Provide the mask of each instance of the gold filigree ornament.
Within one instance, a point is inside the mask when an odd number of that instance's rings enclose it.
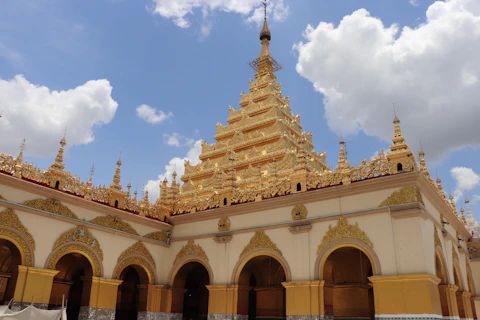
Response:
[[[28,229],[24,226],[16,214],[13,209],[7,209],[1,212],[0,213],[0,226],[8,227],[12,228],[16,230],[27,239],[33,249],[35,249],[35,242],[33,236],[29,233]]]
[[[152,256],[144,244],[140,240],[133,245],[121,253],[117,261],[113,274],[113,279],[120,279],[121,274],[124,269],[128,266],[135,265],[142,267],[148,274],[149,279],[149,283],[152,284],[155,282],[155,268],[156,264]]]
[[[282,252],[278,249],[276,245],[265,232],[264,230],[260,229],[255,232],[255,234],[252,238],[249,243],[244,249],[240,255],[240,257],[252,250],[257,249],[269,249],[279,253],[282,256]]]
[[[53,213],[75,219],[79,219],[69,208],[65,206],[60,202],[56,200],[52,199],[37,199],[35,200],[31,200],[23,202],[23,205],[33,208]]]
[[[100,262],[97,257],[98,251],[96,255],[93,248],[84,243],[80,242],[73,242],[69,243],[66,243],[53,250],[46,263],[45,268],[55,270],[57,264],[60,259],[64,256],[70,253],[79,253],[83,255],[88,259],[92,266],[94,276],[102,277],[102,267]]]
[[[16,230],[12,230],[8,227],[0,227],[0,238],[5,239],[14,243],[21,253],[22,259],[22,265],[29,266],[33,266],[33,248],[31,248],[23,236],[19,234]]]
[[[183,246],[181,250],[178,253],[175,259],[173,264],[176,264],[179,260],[185,256],[192,255],[198,256],[204,259],[208,262],[208,258],[203,248],[199,245],[195,245],[194,241],[192,240],[188,240],[187,244]]]
[[[169,236],[169,234],[165,231],[157,231],[144,235],[145,239],[146,238],[152,239],[165,242],[168,242]]]
[[[103,261],[103,252],[100,246],[98,241],[90,232],[90,231],[83,226],[78,226],[78,227],[65,232],[58,238],[53,247],[52,251],[64,244],[72,242],[72,243],[79,242],[84,244],[91,248],[97,253]]]
[[[307,218],[308,211],[306,207],[302,204],[301,204],[294,206],[291,213],[293,221],[294,220],[302,220]]]
[[[418,202],[425,206],[421,192],[417,186],[405,186],[394,192],[378,206],[380,207],[389,206],[411,203],[415,203]]]
[[[97,217],[90,221],[91,223],[102,226],[121,231],[132,234],[139,235],[136,230],[127,223],[122,220],[122,219],[108,215],[104,216],[101,216]]]
[[[324,237],[323,237],[322,241],[317,250],[318,255],[324,247],[331,242],[337,239],[347,238],[351,238],[360,240],[366,243],[372,248],[374,247],[373,244],[366,234],[359,227],[357,222],[355,225],[349,225],[346,219],[342,217],[340,217],[337,223],[337,226],[333,227],[329,224],[328,230]]]
[[[227,217],[223,217],[219,219],[218,224],[218,231],[223,232],[229,231],[231,226],[231,223],[229,218]]]

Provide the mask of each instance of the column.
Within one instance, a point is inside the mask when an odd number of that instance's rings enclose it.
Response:
[[[53,279],[59,271],[54,270],[30,267],[19,265],[18,268],[18,273],[17,280],[13,297],[12,308],[14,310],[19,310],[29,305],[33,302],[36,307],[44,309],[47,309],[50,301],[50,297],[52,289]]]
[[[374,293],[375,316],[377,320],[383,319],[390,319],[396,315],[421,315],[425,314],[434,315],[434,317],[442,318],[442,314],[438,286],[440,279],[430,274],[405,274],[407,275],[389,276],[373,276],[368,279],[373,283]]]
[[[103,320],[114,320],[117,300],[118,286],[124,281],[118,280],[101,278],[91,276],[93,277],[82,277],[83,287],[82,299],[79,317],[79,320],[86,320],[90,319]]]
[[[170,312],[172,313],[171,318],[173,320],[181,320],[183,315],[183,311],[184,295],[187,290],[182,288],[172,288],[171,291],[172,299]]]
[[[208,320],[222,320],[227,319],[240,320],[244,320],[248,318],[248,300],[251,287],[247,286],[231,285],[222,284],[220,285],[208,285],[206,286],[209,291]]]
[[[169,295],[171,298],[170,292],[172,291],[166,289],[164,286],[156,285],[139,285],[138,287],[140,292],[139,303],[138,316],[137,320],[158,319],[169,319],[171,316],[170,310],[168,310],[169,304]]]
[[[255,287],[256,295],[256,318],[278,318],[282,317],[283,313],[283,300],[284,288],[281,286],[268,286],[264,287]]]
[[[452,317],[459,317],[458,304],[457,306],[456,292],[458,289],[458,287],[454,285],[448,283],[446,291],[447,295],[447,300],[449,312],[449,316]]]
[[[318,319],[324,316],[324,281],[311,281],[289,282],[281,283],[286,289],[286,311],[287,319],[290,320]]]
[[[471,293],[469,292],[463,292],[462,295],[462,299],[465,312],[465,318],[469,319],[473,319],[473,314],[470,301]]]
[[[475,313],[476,315],[480,314],[480,297],[474,297],[474,301]]]
[[[477,319],[477,316],[475,304],[475,297],[471,296],[470,299],[471,307],[473,318],[473,319]]]

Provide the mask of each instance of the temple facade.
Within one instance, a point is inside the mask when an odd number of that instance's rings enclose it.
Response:
[[[203,143],[199,165],[187,163],[180,184],[175,173],[171,182],[162,181],[159,199],[149,199],[147,191],[139,200],[129,184],[125,190],[121,184],[121,160],[117,162],[111,185],[95,187],[91,178],[85,182],[66,171],[63,156],[66,141],[62,138],[55,162],[45,171],[23,161],[24,143],[18,157],[0,154],[0,301],[18,310],[33,303],[42,308],[57,308],[66,300],[68,319],[149,319],[175,320],[206,319],[212,320],[283,319],[296,320],[335,319],[476,319],[480,308],[480,228],[466,199],[466,212],[458,211],[452,196],[447,199],[439,177],[434,181],[427,168],[423,150],[415,157],[401,133],[400,120],[395,115],[392,127],[392,143],[388,152],[382,150],[370,161],[364,160],[357,166],[348,163],[344,140],[340,141],[336,168],[326,166],[326,153],[313,150],[312,133],[303,132],[299,115],[292,114],[288,98],[283,95],[275,74],[279,66],[269,51],[271,34],[266,19],[260,34],[261,50],[259,57],[251,63],[256,72],[247,93],[241,93],[238,110],[232,107],[226,125],[217,124],[214,144]]]

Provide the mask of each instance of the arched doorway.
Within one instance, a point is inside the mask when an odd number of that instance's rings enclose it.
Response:
[[[354,247],[341,247],[330,253],[323,264],[322,279],[325,280],[324,289],[325,316],[332,316],[336,318],[375,318],[374,310],[373,287],[367,278],[373,275],[372,263],[366,254],[360,250]]]
[[[179,313],[183,314],[182,318],[188,320],[207,319],[208,313],[208,299],[209,293],[206,286],[210,284],[210,276],[205,266],[198,262],[188,262],[181,267],[176,274],[173,282],[172,293],[172,313]]]
[[[247,315],[249,319],[254,319],[258,318],[267,319],[286,319],[286,296],[285,289],[281,283],[286,281],[286,273],[282,265],[273,257],[266,255],[262,255],[253,258],[245,264],[240,274],[238,281],[239,288],[238,299],[238,306],[237,313]]]
[[[121,273],[119,279],[124,281],[118,286],[117,303],[115,316],[115,320],[136,320],[138,316],[138,311],[146,311],[146,307],[148,292],[148,286],[149,282],[148,275],[142,267],[135,265],[129,265]]]
[[[459,271],[456,265],[454,265],[454,282],[458,289],[456,293],[457,306],[458,308],[459,313],[459,317],[462,319],[466,318],[465,308],[462,297],[463,293],[463,288]]]
[[[20,252],[16,246],[11,242],[4,239],[0,239],[0,304],[4,305],[4,304],[9,302],[13,297],[15,289],[18,272],[18,265],[22,265],[22,260]]]
[[[436,276],[440,279],[440,283],[438,285],[440,299],[442,312],[442,316],[446,317],[450,316],[450,313],[448,308],[447,291],[448,283],[445,270],[444,264],[439,252],[436,252],[435,257],[435,262]]]
[[[64,296],[67,303],[67,318],[70,320],[77,320],[79,315],[81,306],[88,306],[90,294],[90,286],[84,284],[85,277],[91,277],[93,274],[92,267],[88,259],[80,253],[68,253],[59,259],[54,268],[60,272],[54,277],[52,288],[49,308],[58,308],[62,303],[62,297]]]

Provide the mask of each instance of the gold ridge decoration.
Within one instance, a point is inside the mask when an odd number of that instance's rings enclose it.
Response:
[[[413,203],[418,202],[425,206],[423,199],[420,189],[416,186],[405,186],[394,192],[386,199],[379,205],[379,207],[399,205],[402,204]]]
[[[130,256],[120,261],[115,267],[112,278],[115,279],[120,279],[121,274],[125,268],[129,266],[136,265],[146,269],[149,274],[149,284],[154,284],[155,282],[155,271],[153,268],[144,257],[132,256]]]
[[[302,204],[300,204],[293,207],[291,214],[293,220],[302,220],[307,218],[308,211],[307,208]]]
[[[127,223],[122,220],[122,219],[108,215],[104,215],[106,216],[101,216],[97,217],[92,220],[88,221],[94,224],[102,226],[121,231],[132,234],[139,235],[136,230]]]
[[[322,240],[322,241],[317,250],[317,256],[325,246],[336,239],[349,238],[357,239],[362,241],[369,245],[372,249],[374,247],[373,244],[366,234],[358,227],[358,222],[354,225],[349,225],[346,219],[342,217],[340,217],[337,223],[337,226],[333,227],[329,224],[328,230]]]
[[[33,266],[32,256],[32,252],[30,248],[22,236],[16,232],[13,231],[5,228],[0,228],[0,238],[11,239],[20,246],[19,250],[23,252],[24,261],[22,261],[22,264],[26,266]]]
[[[79,242],[83,243],[95,250],[103,261],[103,252],[101,248],[97,239],[92,235],[88,229],[83,226],[78,226],[78,227],[65,232],[58,238],[53,247],[52,251],[64,244],[72,242],[72,243]]]
[[[35,248],[35,242],[33,237],[28,230],[22,223],[13,209],[7,209],[1,212],[0,213],[0,226],[3,226],[10,227],[17,230],[27,238],[31,245],[34,250]]]
[[[218,224],[218,231],[223,232],[229,231],[231,226],[231,223],[229,218],[227,217],[223,217],[219,219]]]
[[[165,242],[168,242],[169,236],[167,232],[165,231],[158,231],[154,232],[144,235],[145,238],[148,238]]]
[[[140,240],[133,245],[122,252],[117,260],[117,262],[119,262],[129,256],[134,255],[138,255],[143,257],[146,259],[154,266],[156,265],[154,260],[152,256],[144,244]]]
[[[264,230],[260,229],[258,230],[257,230],[247,246],[245,247],[240,255],[240,257],[252,250],[257,249],[269,249],[278,252],[282,256],[282,252],[278,249],[276,245],[265,232]]]
[[[178,253],[175,259],[173,264],[176,264],[179,260],[185,256],[192,255],[198,256],[204,259],[208,262],[208,258],[203,248],[199,245],[195,245],[194,240],[188,240],[187,244],[183,246],[181,250]]]
[[[34,200],[24,201],[22,204],[29,207],[49,212],[53,213],[74,219],[78,219],[78,217],[67,207],[60,202],[56,200],[52,199],[38,199]]]
[[[436,227],[434,227],[434,241],[435,247],[439,246],[443,251],[443,246],[441,241],[438,235],[438,232]]]
[[[74,252],[81,252],[81,254],[85,255],[88,259],[92,265],[93,272],[94,276],[102,277],[102,274],[100,262],[97,258],[92,248],[87,245],[83,245],[78,243],[72,242],[58,249],[54,253],[49,259],[46,264],[46,268],[54,270],[56,267],[56,265],[61,258],[67,254]]]

